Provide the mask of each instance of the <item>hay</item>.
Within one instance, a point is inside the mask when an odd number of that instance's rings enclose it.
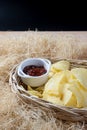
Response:
[[[27,105],[26,103],[22,102],[23,101],[16,96],[11,90],[9,86],[9,77],[10,71],[14,65],[20,63],[23,59],[31,57],[44,57],[53,59],[56,58],[63,58],[86,59],[87,57],[87,52],[86,54],[87,48],[87,40],[86,35],[84,38],[84,34],[80,35],[77,35],[73,33],[54,33],[28,32],[24,32],[19,34],[13,33],[9,33],[4,35],[0,35],[0,97],[1,101],[0,102],[0,130],[28,130],[78,130],[83,130],[87,129],[87,126],[84,121],[82,123],[80,122],[73,123],[73,122],[59,120],[53,117],[53,116],[49,111],[49,115],[45,112],[37,107],[32,106],[32,104]]]

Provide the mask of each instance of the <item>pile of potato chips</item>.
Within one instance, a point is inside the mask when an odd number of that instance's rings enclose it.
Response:
[[[83,68],[74,68],[70,70],[70,63],[68,61],[64,60],[57,62],[53,64],[52,63],[51,69],[49,74],[49,78],[46,84],[42,86],[35,88],[34,89],[29,86],[28,87],[28,91],[30,94],[48,101],[52,103],[64,106],[73,107],[81,108],[83,107],[87,107],[87,69]]]
[[[87,69],[83,68],[74,68],[70,70],[69,67],[70,69],[70,63],[67,61],[60,61],[58,62],[57,62],[53,64],[52,64],[50,73],[49,74],[49,79],[47,83],[46,82],[45,86],[42,96],[43,94],[43,99],[44,99],[53,103],[56,104],[62,105],[70,107],[79,107],[77,108],[87,107]]]

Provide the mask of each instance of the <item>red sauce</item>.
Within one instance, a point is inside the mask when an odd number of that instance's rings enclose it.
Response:
[[[43,67],[45,66],[41,66],[29,65],[31,66],[26,66],[23,70],[24,73],[31,76],[40,76],[46,73],[48,71]]]

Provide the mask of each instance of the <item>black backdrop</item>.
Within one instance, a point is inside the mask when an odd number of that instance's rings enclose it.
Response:
[[[18,31],[33,30],[37,29],[41,31],[74,31],[83,30],[87,30],[87,23],[86,16],[85,16],[77,10],[74,12],[72,11],[71,13],[71,8],[70,6],[68,10],[67,7],[63,8],[64,7],[60,5],[55,3],[55,5],[54,7],[54,3],[48,4],[44,0],[44,2],[41,1],[40,3],[36,1],[29,1],[27,2],[26,0],[22,1],[18,0],[0,0],[0,29],[1,31],[5,31],[9,30]],[[73,7],[72,9],[74,10],[75,8]]]

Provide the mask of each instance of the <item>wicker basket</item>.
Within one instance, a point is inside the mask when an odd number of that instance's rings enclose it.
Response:
[[[87,108],[79,108],[81,109],[76,108],[72,108],[58,105],[55,105],[49,102],[44,100],[31,95],[29,95],[29,93],[19,85],[21,81],[16,72],[17,66],[19,65],[16,65],[12,70],[10,74],[10,78],[9,81],[12,91],[16,93],[22,100],[28,104],[30,104],[30,103],[35,106],[37,106],[41,109],[47,112],[51,111],[54,117],[58,118],[59,119],[71,121],[86,121],[87,123]],[[67,59],[67,62],[68,60],[71,64],[71,68],[76,67],[82,67],[87,68],[87,61],[85,60],[71,60]],[[56,60],[52,60],[52,62],[59,61],[63,59],[54,59]]]

